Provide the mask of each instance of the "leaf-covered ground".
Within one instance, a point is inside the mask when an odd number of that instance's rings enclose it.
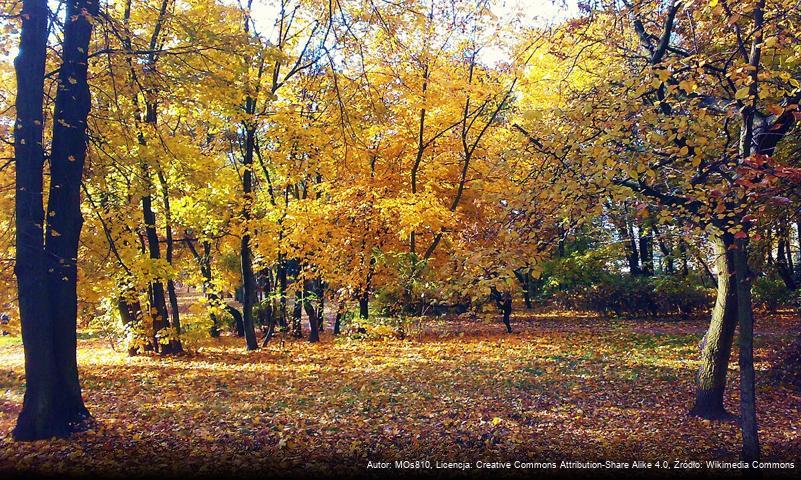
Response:
[[[0,349],[0,473],[18,471],[110,474],[128,477],[138,474],[209,474],[222,471],[364,473],[368,460],[488,461],[613,460],[627,461],[738,460],[738,425],[689,418],[698,346],[705,320],[677,322],[617,321],[546,316],[514,317],[516,333],[508,335],[497,322],[438,321],[423,335],[406,340],[334,341],[327,330],[321,344],[276,340],[260,352],[246,353],[240,339],[226,337],[211,342],[194,355],[175,358],[135,357],[113,352],[101,340],[80,340],[79,359],[87,405],[99,422],[97,429],[67,439],[32,443],[13,443],[9,434],[21,404],[24,383],[22,345],[4,338]],[[764,384],[759,387],[758,405],[764,460],[796,462],[795,476],[801,468],[801,394]],[[756,354],[758,374],[768,368],[801,325],[799,318],[778,315],[759,319]],[[736,355],[726,402],[731,411],[737,411]]]

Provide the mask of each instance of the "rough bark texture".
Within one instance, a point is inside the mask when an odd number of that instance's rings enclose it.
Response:
[[[701,365],[698,375],[698,384],[695,404],[690,413],[692,415],[710,419],[728,419],[733,417],[725,410],[723,403],[730,353],[735,330],[737,325],[737,292],[733,282],[734,268],[732,252],[729,247],[733,245],[733,238],[727,234],[723,238],[715,239],[714,243],[718,275],[717,280],[717,295],[709,328],[702,342]]]

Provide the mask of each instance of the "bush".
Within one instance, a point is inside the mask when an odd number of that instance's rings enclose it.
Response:
[[[575,297],[578,308],[589,310],[608,315],[612,313],[617,316],[625,314],[632,315],[656,315],[657,307],[649,279],[644,277],[633,277],[627,274],[613,274],[608,272],[592,285],[579,289]]]
[[[653,277],[651,282],[653,287],[654,298],[659,310],[664,313],[675,313],[686,315],[708,308],[712,305],[714,289],[710,289],[703,286],[698,278],[693,276],[681,276],[669,275],[665,276]]]
[[[771,312],[782,306],[791,305],[797,296],[793,291],[789,289],[780,277],[774,271],[760,277],[753,282],[752,289],[753,303],[757,306],[764,308]]]

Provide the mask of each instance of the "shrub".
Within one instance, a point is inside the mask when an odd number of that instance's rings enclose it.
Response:
[[[703,286],[696,276],[685,276],[667,275],[663,276],[653,277],[652,281],[654,298],[659,310],[664,313],[675,313],[686,315],[708,308],[712,303],[714,289],[710,289]]]
[[[613,274],[608,272],[596,282],[588,287],[581,288],[576,294],[577,307],[605,314],[614,313],[617,317],[624,314],[633,315],[657,315],[657,306],[654,300],[653,290],[647,277],[633,277],[627,274]]]
[[[752,291],[753,301],[755,305],[762,307],[770,311],[774,311],[781,306],[790,305],[797,296],[793,291],[789,289],[780,277],[774,271],[760,277],[753,282]]]

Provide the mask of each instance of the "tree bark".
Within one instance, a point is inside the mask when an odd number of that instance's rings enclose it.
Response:
[[[640,232],[639,247],[641,270],[641,274],[648,276],[653,275],[654,271],[653,252],[653,240],[651,232],[645,233]]]
[[[157,174],[162,190],[162,196],[165,212],[165,234],[166,246],[165,258],[172,267],[173,261],[173,254],[174,244],[172,230],[172,214],[170,204],[169,190],[166,177],[159,166]],[[181,330],[179,307],[175,285],[174,281],[171,278],[167,280],[167,292],[170,305],[171,321],[171,325],[175,330],[176,334],[180,336]],[[179,353],[183,351],[181,340],[178,338],[170,341],[170,351],[173,353]]]
[[[297,290],[295,294],[295,298],[293,306],[292,331],[293,337],[298,338],[302,338],[302,309],[304,298],[303,300],[304,295],[302,290]]]
[[[244,337],[244,330],[243,317],[241,313],[235,308],[231,306],[226,306],[226,311],[231,315],[234,320],[236,329],[236,333],[239,338]]]
[[[259,347],[253,320],[253,308],[256,298],[257,285],[252,262],[252,254],[250,246],[250,234],[247,224],[241,239],[240,253],[241,257],[243,286],[243,326],[247,350],[255,350]],[[245,153],[243,161],[244,169],[242,182],[245,205],[243,209],[243,215],[246,221],[250,219],[251,205],[253,201],[253,158],[255,146],[255,129],[251,126],[245,126]],[[252,111],[251,104],[255,103],[254,99],[248,98],[248,111]]]
[[[365,289],[359,298],[359,317],[362,319],[369,319],[369,294]]]
[[[279,326],[286,330],[287,327],[287,297],[286,295],[288,283],[285,259],[283,255],[279,255],[277,269],[279,297],[279,307],[278,322]]]
[[[733,417],[725,410],[723,402],[729,361],[734,334],[737,324],[737,290],[733,284],[734,266],[732,250],[734,240],[730,234],[724,234],[722,238],[714,239],[717,270],[717,296],[708,330],[702,342],[701,363],[697,379],[698,383],[695,405],[690,411],[691,415],[709,419],[729,419]]]
[[[303,301],[303,305],[307,315],[310,328],[309,342],[314,343],[319,342],[319,315],[308,294],[311,291],[315,291],[315,282],[307,282],[304,286]],[[307,284],[311,283],[311,285]]]
[[[742,441],[742,459],[750,463],[759,460],[760,452],[756,411],[756,401],[755,378],[753,347],[753,313],[751,297],[751,274],[748,263],[747,239],[738,239],[736,243],[737,248],[734,252],[734,262],[736,273],[737,309],[739,320],[739,356],[740,378],[740,398]]]
[[[15,266],[19,291],[19,305],[25,354],[26,390],[21,411],[12,434],[16,440],[33,440],[66,435],[86,427],[92,419],[82,400],[76,359],[77,293],[77,267],[78,243],[83,220],[80,210],[80,188],[86,149],[86,122],[91,103],[87,77],[87,53],[92,30],[90,18],[98,13],[98,3],[86,0],[67,1],[62,56],[55,106],[51,154],[51,176],[47,218],[42,209],[44,152],[43,143],[43,94],[48,28],[48,3],[41,0],[25,0],[23,4],[20,52],[15,62],[17,77],[17,120],[15,126],[17,260]]]

